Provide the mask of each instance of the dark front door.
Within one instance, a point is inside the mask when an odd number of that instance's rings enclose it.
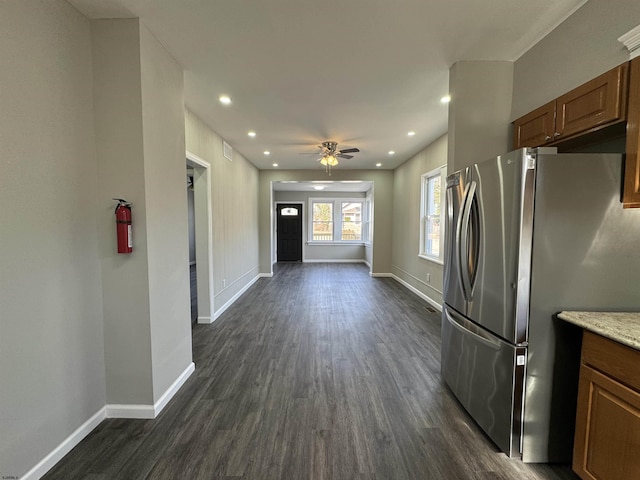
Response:
[[[302,204],[277,204],[277,261],[302,262]]]

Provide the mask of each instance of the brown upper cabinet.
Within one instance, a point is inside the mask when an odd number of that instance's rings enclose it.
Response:
[[[637,57],[630,62],[629,86],[626,149],[625,172],[623,196],[623,204],[625,208],[640,208],[640,57]]]
[[[626,120],[627,104],[628,63],[624,63],[576,88],[553,101],[537,109],[518,119],[514,123],[514,148],[531,147],[556,144],[575,136],[595,131],[600,129]]]

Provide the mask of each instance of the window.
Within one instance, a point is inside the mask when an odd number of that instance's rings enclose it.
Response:
[[[312,201],[312,241],[333,241],[333,202],[318,202]]]
[[[421,176],[421,207],[420,246],[419,255],[425,258],[439,262],[442,262],[444,238],[443,199],[443,188],[446,178],[446,166],[443,166]]]
[[[341,204],[341,212],[342,218],[341,227],[341,240],[350,241],[362,240],[362,209],[363,205],[362,202],[343,202]]]
[[[312,212],[310,216],[312,220],[311,230],[312,232],[311,242],[322,242],[339,243],[360,242],[364,241],[363,233],[364,211],[365,199],[340,199],[324,198],[322,199],[310,199],[310,203]]]

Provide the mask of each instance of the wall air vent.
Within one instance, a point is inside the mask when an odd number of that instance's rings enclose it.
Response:
[[[231,161],[233,160],[233,150],[231,146],[225,141],[223,141],[223,151],[224,157]]]

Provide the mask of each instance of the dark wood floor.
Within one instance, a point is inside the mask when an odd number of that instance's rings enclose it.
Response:
[[[370,277],[362,264],[278,264],[273,279],[261,279],[212,325],[196,325],[192,333],[196,371],[156,420],[106,420],[43,478],[50,479],[288,479],[306,479],[547,480],[577,479],[567,466],[529,465],[506,457],[479,431],[440,379],[440,316],[427,310],[428,305],[392,279]]]

